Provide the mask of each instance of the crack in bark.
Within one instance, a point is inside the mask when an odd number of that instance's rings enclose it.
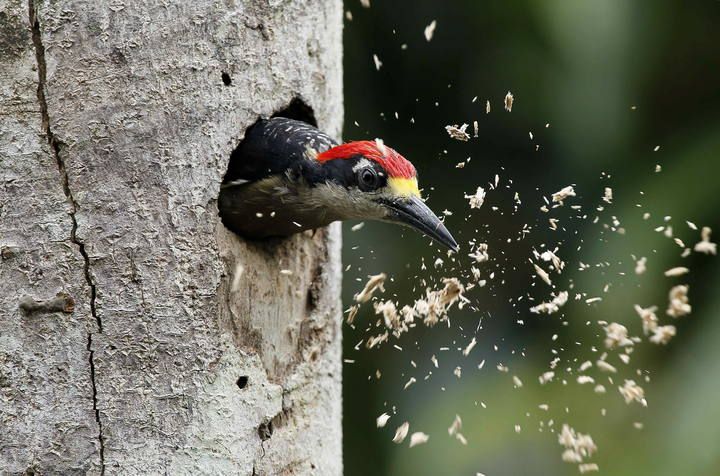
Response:
[[[84,242],[77,237],[77,231],[78,225],[76,216],[78,205],[70,188],[69,177],[64,161],[61,155],[61,142],[56,138],[51,130],[45,88],[47,76],[47,67],[40,25],[36,9],[35,0],[28,0],[29,17],[38,70],[38,84],[37,95],[42,117],[42,125],[52,152],[56,160],[62,184],[63,190],[70,207],[69,215],[71,219],[70,241],[77,246],[84,261],[83,271],[86,283],[90,291],[90,309],[99,333],[103,333],[102,322],[96,311],[96,286],[90,273],[90,260]],[[93,332],[88,332],[87,350],[89,354],[89,360],[92,391],[93,408],[98,429],[99,453],[101,469],[101,476],[105,474],[104,445],[103,428],[98,407],[97,391],[95,369],[93,344]]]

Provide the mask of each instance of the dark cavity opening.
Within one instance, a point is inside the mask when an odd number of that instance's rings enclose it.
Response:
[[[221,76],[223,84],[226,86],[230,86],[232,84],[232,80],[229,74],[225,72],[222,72]]]
[[[281,117],[301,121],[311,125],[317,128],[317,122],[312,108],[301,99],[295,96],[288,105],[288,106],[275,112],[271,117]]]
[[[249,380],[249,377],[247,376],[240,376],[237,380],[236,384],[240,389],[244,389],[247,385]]]

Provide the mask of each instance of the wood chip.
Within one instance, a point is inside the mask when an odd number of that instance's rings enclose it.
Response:
[[[449,125],[445,126],[446,131],[451,138],[461,141],[467,141],[470,139],[470,135],[466,131],[468,124],[463,123],[461,126],[455,125]]]
[[[387,277],[386,273],[381,273],[377,275],[370,276],[369,279],[364,288],[360,293],[356,294],[354,298],[356,302],[361,303],[367,302],[371,299],[374,292],[378,289],[382,292],[384,292],[384,283]]]
[[[688,273],[689,269],[686,267],[677,267],[666,270],[663,274],[667,277],[674,277],[681,276]]]
[[[404,423],[400,425],[397,429],[392,441],[397,444],[401,444],[406,438],[409,431],[409,426],[410,426],[408,422],[404,422]]]
[[[436,26],[437,25],[436,20],[433,20],[430,24],[425,27],[424,31],[424,35],[427,42],[429,42],[432,40]]]
[[[382,414],[376,418],[376,424],[377,428],[383,428],[386,424],[390,417],[391,416],[386,413]]]
[[[504,104],[505,110],[509,112],[512,111],[513,104],[514,102],[514,97],[513,95],[509,90],[504,99]]]
[[[409,447],[411,448],[418,445],[426,443],[429,439],[429,435],[426,434],[422,432],[416,432],[411,435],[410,440]]]

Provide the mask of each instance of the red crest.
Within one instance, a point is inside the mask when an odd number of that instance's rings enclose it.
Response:
[[[354,157],[361,156],[373,161],[379,164],[383,167],[390,177],[403,178],[412,178],[416,176],[415,166],[392,148],[385,146],[380,140],[375,141],[359,141],[351,142],[337,146],[317,155],[317,160],[321,162],[338,159],[346,159]]]

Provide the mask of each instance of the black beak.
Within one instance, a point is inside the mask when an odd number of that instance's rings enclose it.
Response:
[[[419,198],[415,197],[405,199],[385,200],[381,201],[389,210],[389,214],[386,220],[408,226],[415,229],[447,247],[456,252],[460,249],[457,243],[450,233],[439,219],[427,205]]]

